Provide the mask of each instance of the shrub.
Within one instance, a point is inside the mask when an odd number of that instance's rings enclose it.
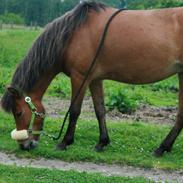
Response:
[[[142,100],[142,96],[136,94],[129,93],[129,90],[127,89],[119,89],[115,91],[114,91],[108,95],[106,105],[108,109],[108,110],[112,110],[116,108],[118,110],[123,113],[127,113],[129,114],[133,112],[137,109],[139,105],[141,100]]]
[[[170,78],[171,79],[160,81],[161,82],[157,82],[153,84],[151,84],[147,86],[144,85],[144,89],[145,88],[149,87],[152,91],[159,91],[172,92],[176,92],[174,93],[178,92],[179,89],[177,76],[174,76]]]
[[[3,15],[0,15],[0,21],[1,21],[6,24],[11,24],[11,23],[15,24],[20,25],[25,23],[24,18],[23,18],[19,15],[12,13],[7,13]]]

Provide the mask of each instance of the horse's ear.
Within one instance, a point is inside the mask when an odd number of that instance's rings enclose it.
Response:
[[[11,86],[7,86],[6,88],[13,96],[17,97],[21,97],[21,93],[15,88]]]

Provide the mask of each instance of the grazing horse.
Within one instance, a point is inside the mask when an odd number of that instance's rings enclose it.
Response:
[[[65,135],[62,141],[57,146],[58,149],[63,149],[74,142],[74,134],[77,120],[81,110],[82,101],[87,88],[90,89],[99,126],[100,135],[96,149],[101,150],[110,142],[106,126],[102,82],[105,79],[113,80],[133,84],[145,84],[159,81],[175,74],[178,74],[180,87],[179,98],[179,108],[176,123],[168,135],[161,144],[155,151],[155,155],[160,156],[166,151],[170,151],[175,140],[179,134],[183,126],[183,8],[169,8],[171,9],[153,10],[126,10],[121,12],[115,16],[110,25],[99,55],[98,56],[95,64],[90,73],[70,111],[69,124]],[[17,131],[26,130],[29,128],[32,112],[36,113],[32,129],[39,132],[42,128],[45,110],[41,102],[43,96],[46,90],[53,79],[58,73],[62,72],[70,77],[72,89],[72,101],[82,83],[96,53],[102,34],[109,19],[117,10],[99,3],[93,2],[82,2],[71,11],[50,23],[34,43],[27,55],[19,65],[16,70],[11,83],[4,95],[1,102],[3,109],[8,112],[12,112],[15,118]],[[30,135],[26,140],[17,140],[21,148],[25,150],[35,147],[39,139],[39,134]],[[31,98],[32,102],[29,103]]]

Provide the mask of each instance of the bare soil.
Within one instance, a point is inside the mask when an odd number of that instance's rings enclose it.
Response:
[[[175,107],[157,107],[146,105],[141,105],[135,112],[129,115],[130,114],[123,114],[116,110],[110,111],[107,112],[106,117],[107,115],[107,120],[114,121],[122,121],[127,119],[131,120],[140,121],[151,123],[159,123],[163,124],[164,123],[173,124],[175,121],[177,108]],[[45,97],[44,102],[48,116],[55,118],[63,117],[65,113],[68,109],[70,104],[70,100],[62,100],[58,98],[46,98]],[[92,101],[90,97],[86,98],[85,99],[82,106],[82,111],[80,117],[82,119],[96,119],[93,105]]]

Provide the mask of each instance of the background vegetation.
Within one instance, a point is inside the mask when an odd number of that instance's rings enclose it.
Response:
[[[57,17],[62,15],[63,14],[67,11],[71,9],[77,4],[81,1],[79,0],[25,0],[0,0],[0,15],[7,15],[7,14],[12,13],[17,16],[21,17],[21,23],[26,23],[27,25],[36,24],[40,25],[44,25],[52,20]],[[183,6],[183,1],[181,0],[126,0],[127,7],[130,9],[146,9],[159,8],[170,7],[179,6]],[[101,1],[111,6],[119,8],[123,6],[124,5],[123,0],[95,0],[97,1]],[[4,18],[1,16],[0,19],[4,21]],[[12,20],[13,21],[14,20],[14,16]]]

